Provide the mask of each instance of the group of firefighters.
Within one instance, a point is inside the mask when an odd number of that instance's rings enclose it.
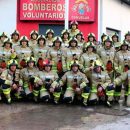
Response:
[[[118,34],[114,33],[111,37],[105,34],[102,34],[101,39],[101,43],[97,42],[94,33],[89,33],[87,37],[87,42],[85,39],[82,32],[78,29],[78,25],[77,21],[73,21],[70,23],[70,27],[67,31],[66,29],[61,32],[61,36],[54,36],[54,32],[52,29],[48,29],[45,35],[39,35],[37,31],[33,30],[30,34],[30,40],[25,36],[20,37],[20,33],[16,30],[11,34],[11,39],[3,32],[0,36],[0,100],[4,100],[9,104],[11,103],[12,99],[21,100],[21,99],[32,100],[36,102],[48,102],[52,101],[57,105],[59,102],[72,103],[75,101],[80,103],[85,106],[92,104],[104,104],[110,108],[114,103],[118,103],[121,97],[124,96],[124,102],[128,106],[130,106],[130,32],[128,31],[125,35],[124,41],[120,43]]]

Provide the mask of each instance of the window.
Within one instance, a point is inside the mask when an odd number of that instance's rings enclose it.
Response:
[[[111,36],[115,33],[117,33],[119,36],[119,41],[121,38],[121,31],[114,29],[110,28],[106,28],[106,34],[110,36]]]

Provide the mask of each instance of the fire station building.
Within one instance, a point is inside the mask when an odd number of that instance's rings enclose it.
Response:
[[[5,32],[9,35],[16,29],[19,31],[21,35],[25,35],[29,36],[30,32],[33,30],[38,30],[40,35],[41,34],[45,34],[46,30],[49,28],[53,29],[55,33],[55,35],[60,35],[61,31],[64,29],[65,9],[65,0],[0,0],[0,14],[1,18],[0,23],[0,33]],[[116,32],[118,33],[122,41],[124,37],[124,35],[129,29],[130,31],[130,1],[128,0],[69,0],[69,4],[68,8],[69,12],[69,21],[75,20],[78,21],[79,25],[79,29],[83,32],[84,36],[86,37],[89,32],[94,32],[98,40],[100,40],[101,33],[105,33],[110,35]]]

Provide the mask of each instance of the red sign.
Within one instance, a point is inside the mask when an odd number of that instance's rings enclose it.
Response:
[[[64,20],[65,4],[65,0],[20,0],[20,20],[56,20],[60,21]],[[86,21],[94,21],[95,9],[95,0],[69,0],[69,20]]]
[[[70,20],[85,21],[94,21],[95,19],[94,20],[95,16],[95,0],[70,0],[69,3],[70,7],[69,12],[70,10],[70,14],[69,18]]]

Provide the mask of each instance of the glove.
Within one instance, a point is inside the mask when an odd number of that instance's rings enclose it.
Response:
[[[54,88],[58,86],[59,85],[58,82],[54,81],[51,85],[52,88]]]
[[[13,83],[12,81],[6,80],[5,83],[6,84],[11,86]]]
[[[85,81],[84,83],[83,81],[80,85],[80,88],[84,88],[86,85]]]
[[[40,79],[38,77],[34,77],[35,81],[34,79],[34,83],[36,83],[40,82]]]
[[[49,85],[51,84],[45,84],[45,88],[48,90],[49,90],[51,86]]]
[[[42,80],[37,77],[33,78],[35,79],[34,82],[35,84],[42,85],[43,84]]]
[[[55,88],[54,91],[57,92],[61,92],[61,86],[60,88],[59,86]]]
[[[109,84],[109,86],[107,86],[107,90],[109,91],[114,90],[115,87],[114,84]]]

